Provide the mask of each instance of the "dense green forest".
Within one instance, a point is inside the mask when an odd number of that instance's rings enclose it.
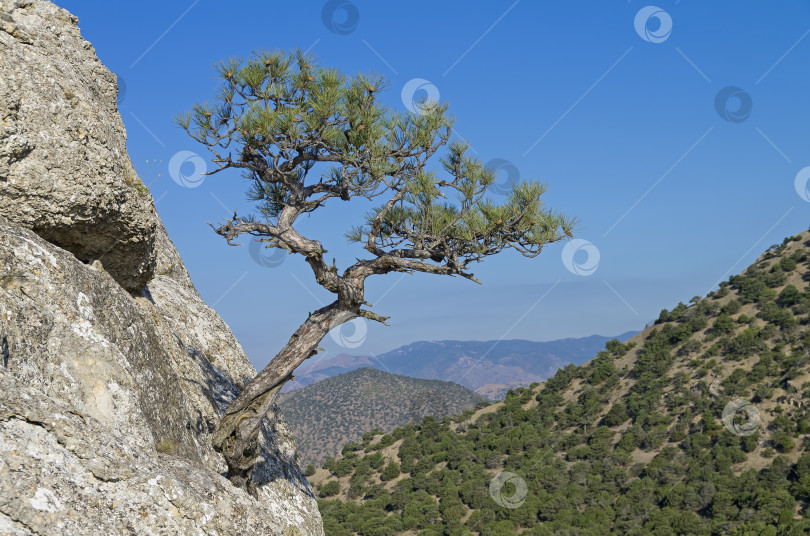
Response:
[[[662,312],[655,324],[624,344],[612,340],[589,364],[565,367],[543,384],[510,392],[503,403],[441,420],[429,417],[386,434],[366,433],[363,440],[345,445],[340,458],[328,458],[321,469],[309,471],[329,536],[444,535],[704,535],[768,536],[810,534],[810,521],[804,519],[810,499],[810,424],[805,405],[810,399],[810,287],[810,233],[802,233],[772,247],[743,273],[732,277],[704,299],[697,297]]]

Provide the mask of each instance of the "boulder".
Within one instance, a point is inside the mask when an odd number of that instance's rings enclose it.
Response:
[[[139,292],[153,276],[155,260],[154,244],[157,220],[151,196],[135,172],[126,151],[126,134],[117,106],[117,78],[99,60],[90,44],[81,37],[76,17],[48,2],[24,0],[0,0],[0,188],[0,214],[31,229],[45,239],[72,253],[82,262],[89,263],[98,260],[120,285],[129,291]]]

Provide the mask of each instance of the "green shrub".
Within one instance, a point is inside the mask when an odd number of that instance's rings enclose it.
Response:
[[[394,479],[400,475],[401,473],[400,465],[396,462],[392,461],[386,465],[381,474],[380,478],[384,481],[389,481]]]
[[[339,481],[331,480],[322,485],[320,489],[320,497],[329,497],[337,495],[340,491],[340,486],[338,482]]]

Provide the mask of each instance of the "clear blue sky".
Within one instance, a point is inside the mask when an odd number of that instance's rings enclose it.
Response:
[[[239,176],[214,174],[192,189],[173,181],[167,164],[180,151],[206,152],[170,122],[174,114],[213,96],[217,86],[211,67],[215,60],[248,55],[256,48],[309,49],[324,63],[347,71],[384,73],[391,85],[383,98],[394,108],[405,109],[400,90],[414,78],[430,81],[457,119],[456,128],[484,161],[506,160],[524,177],[548,182],[547,204],[582,220],[577,238],[588,241],[564,266],[562,245],[551,246],[536,260],[509,254],[487,260],[475,269],[483,287],[462,279],[396,274],[370,281],[367,295],[378,313],[391,316],[391,327],[368,325],[366,334],[344,329],[344,347],[327,337],[327,356],[341,351],[374,355],[415,340],[519,338],[545,340],[640,329],[663,309],[704,293],[754,260],[766,247],[808,227],[810,204],[796,191],[795,178],[810,162],[810,2],[656,1],[657,10],[640,1],[542,2],[375,2],[248,2],[180,1],[100,2],[65,0],[59,3],[79,17],[81,30],[103,62],[126,82],[119,109],[127,128],[129,154],[157,201],[157,208],[203,297],[225,318],[258,368],[266,364],[306,315],[331,297],[319,289],[301,258],[289,257],[276,267],[259,266],[245,247],[231,248],[206,225],[249,208]],[[361,215],[346,205],[311,217],[301,227],[322,241],[343,266],[364,251],[346,244],[341,235]]]

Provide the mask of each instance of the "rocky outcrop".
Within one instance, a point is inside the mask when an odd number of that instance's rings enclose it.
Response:
[[[0,126],[0,393],[0,534],[323,534],[316,500],[298,465],[291,433],[281,417],[266,420],[262,435],[262,458],[256,472],[257,498],[247,494],[224,479],[225,463],[211,447],[211,434],[223,410],[256,372],[226,324],[200,297],[154,210],[151,197],[135,177],[128,181],[117,172],[132,169],[124,149],[123,128],[114,103],[114,77],[98,62],[90,45],[80,40],[74,16],[45,1],[0,1],[0,114],[6,114]],[[28,92],[38,79],[52,89],[66,87],[80,97],[69,110],[59,96],[34,106]],[[94,97],[97,110],[85,109],[84,99]],[[82,128],[86,136],[70,137]]]
[[[232,534],[284,534],[293,527],[302,534],[321,534],[320,521],[311,491],[297,464],[290,432],[281,419],[264,430],[263,458],[256,476],[260,484],[257,500],[232,486],[221,474],[226,468],[210,445],[210,434],[220,412],[254,371],[225,324],[196,294],[173,247],[166,254],[168,260],[174,256],[172,273],[157,276],[140,297],[132,298],[104,271],[87,265],[28,230],[0,217],[0,340],[3,345],[0,420],[0,534],[4,525],[41,534],[118,533],[130,526],[139,534],[189,533]]]
[[[38,235],[72,253],[83,262],[99,261],[120,285],[130,291],[140,291],[153,276],[155,260],[154,242],[157,220],[150,194],[136,175],[126,151],[124,127],[116,106],[118,86],[115,75],[106,69],[80,34],[76,17],[54,5],[40,1],[0,0],[0,181],[0,214],[35,231]]]
[[[22,385],[11,377],[1,375],[0,390],[15,395],[0,397],[0,470],[0,535],[70,535],[161,534],[259,535],[322,534],[319,524],[307,524],[300,514],[310,506],[301,494],[291,491],[273,494],[262,492],[259,501],[244,493],[235,491],[228,480],[185,459],[132,446],[130,435],[103,426],[95,419],[83,417],[69,404],[41,394],[40,389]]]

